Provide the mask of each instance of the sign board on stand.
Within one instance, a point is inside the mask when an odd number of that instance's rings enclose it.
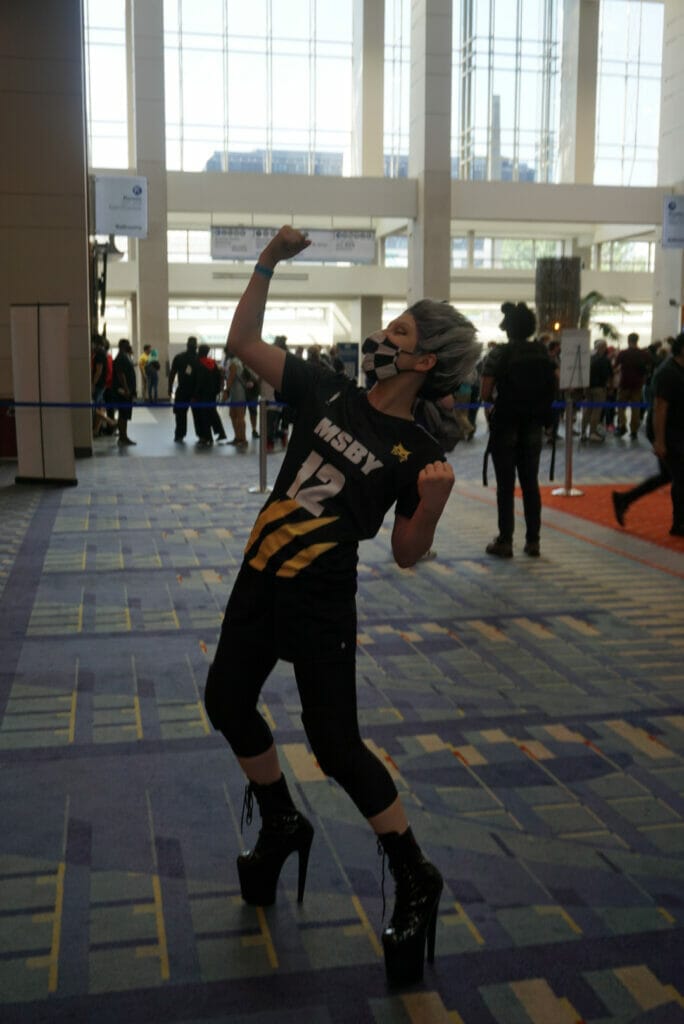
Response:
[[[355,380],[358,378],[359,368],[359,345],[355,342],[341,342],[336,345],[337,355],[344,365],[345,373],[350,379]]]
[[[564,422],[565,438],[565,487],[552,490],[552,494],[568,497],[581,496],[583,492],[573,486],[572,473],[573,451],[572,445],[574,413],[573,406],[573,390],[589,387],[591,350],[590,333],[587,329],[566,329],[561,332],[560,389],[565,392],[565,418]]]
[[[583,388],[588,388],[590,383],[590,367],[591,351],[590,332],[585,329],[565,329],[561,333],[560,368],[560,390]]]

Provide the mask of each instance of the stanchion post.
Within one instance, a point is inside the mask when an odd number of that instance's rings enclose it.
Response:
[[[268,493],[271,489],[267,483],[267,400],[260,396],[258,400],[259,416],[259,487],[249,487],[249,493]]]
[[[572,393],[569,388],[566,393],[565,406],[565,422],[564,426],[565,432],[565,484],[563,488],[557,488],[552,491],[552,495],[572,497],[580,496],[584,493],[580,490],[573,487],[572,479],[573,457],[573,404]]]

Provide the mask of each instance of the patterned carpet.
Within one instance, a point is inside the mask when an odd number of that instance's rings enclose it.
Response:
[[[626,514],[624,528],[632,536],[669,549],[684,555],[684,538],[669,535],[669,529],[672,524],[672,508],[669,484],[631,504]],[[619,530],[622,529],[616,521],[612,499],[613,490],[622,493],[628,489],[621,485],[584,484],[578,497],[569,497],[552,493],[556,488],[544,487],[542,491],[544,508],[561,510],[583,519]]]
[[[241,904],[234,858],[256,830],[239,837],[243,784],[227,748],[206,721],[200,696],[230,585],[262,496],[247,489],[257,483],[256,458],[224,458],[225,450],[189,457],[120,457],[114,452],[78,465],[79,487],[65,490],[0,486],[0,807],[0,1012],[3,1022],[63,1021],[288,1024],[295,1021],[442,1024],[675,1024],[684,1020],[684,763],[682,555],[628,535],[618,527],[545,508],[542,558],[497,562],[483,553],[494,530],[494,487],[480,488],[481,440],[452,454],[460,482],[436,538],[437,557],[400,571],[389,558],[387,529],[362,547],[360,572],[359,699],[363,736],[391,768],[422,846],[445,875],[434,967],[427,967],[424,984],[402,994],[387,991],[378,936],[382,925],[381,864],[370,832],[342,792],[322,776],[306,745],[291,670],[280,664],[264,692],[264,709],[273,725],[293,791],[316,827],[304,904],[295,903],[296,862],[285,865],[276,906],[265,911]],[[578,479],[605,485],[631,477],[615,450],[589,474],[580,454]],[[640,480],[649,457],[646,451],[631,475]]]

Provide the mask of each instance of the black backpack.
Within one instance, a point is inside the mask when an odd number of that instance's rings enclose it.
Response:
[[[505,345],[495,374],[497,393],[495,405],[495,418],[500,422],[532,422],[549,427],[552,422],[552,405],[556,396],[556,382],[555,367],[543,343],[538,341],[514,340]]]

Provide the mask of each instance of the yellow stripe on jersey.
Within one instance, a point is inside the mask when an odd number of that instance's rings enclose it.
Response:
[[[252,567],[259,571],[263,570],[271,557],[294,539],[305,534],[334,522],[336,517],[329,517],[325,518],[314,518],[299,522],[291,522],[285,523],[280,527],[269,534],[259,546],[257,553],[249,562]],[[335,546],[331,543],[328,547]]]
[[[254,525],[246,546],[245,550],[248,551],[256,541],[259,534],[272,522],[278,519],[285,518],[300,507],[294,500],[277,500],[263,510],[257,518]]]
[[[304,568],[309,565],[318,557],[326,551],[335,546],[334,542],[332,543],[323,543],[312,545],[300,551],[292,558],[284,563],[276,574],[279,578],[292,578]]]

